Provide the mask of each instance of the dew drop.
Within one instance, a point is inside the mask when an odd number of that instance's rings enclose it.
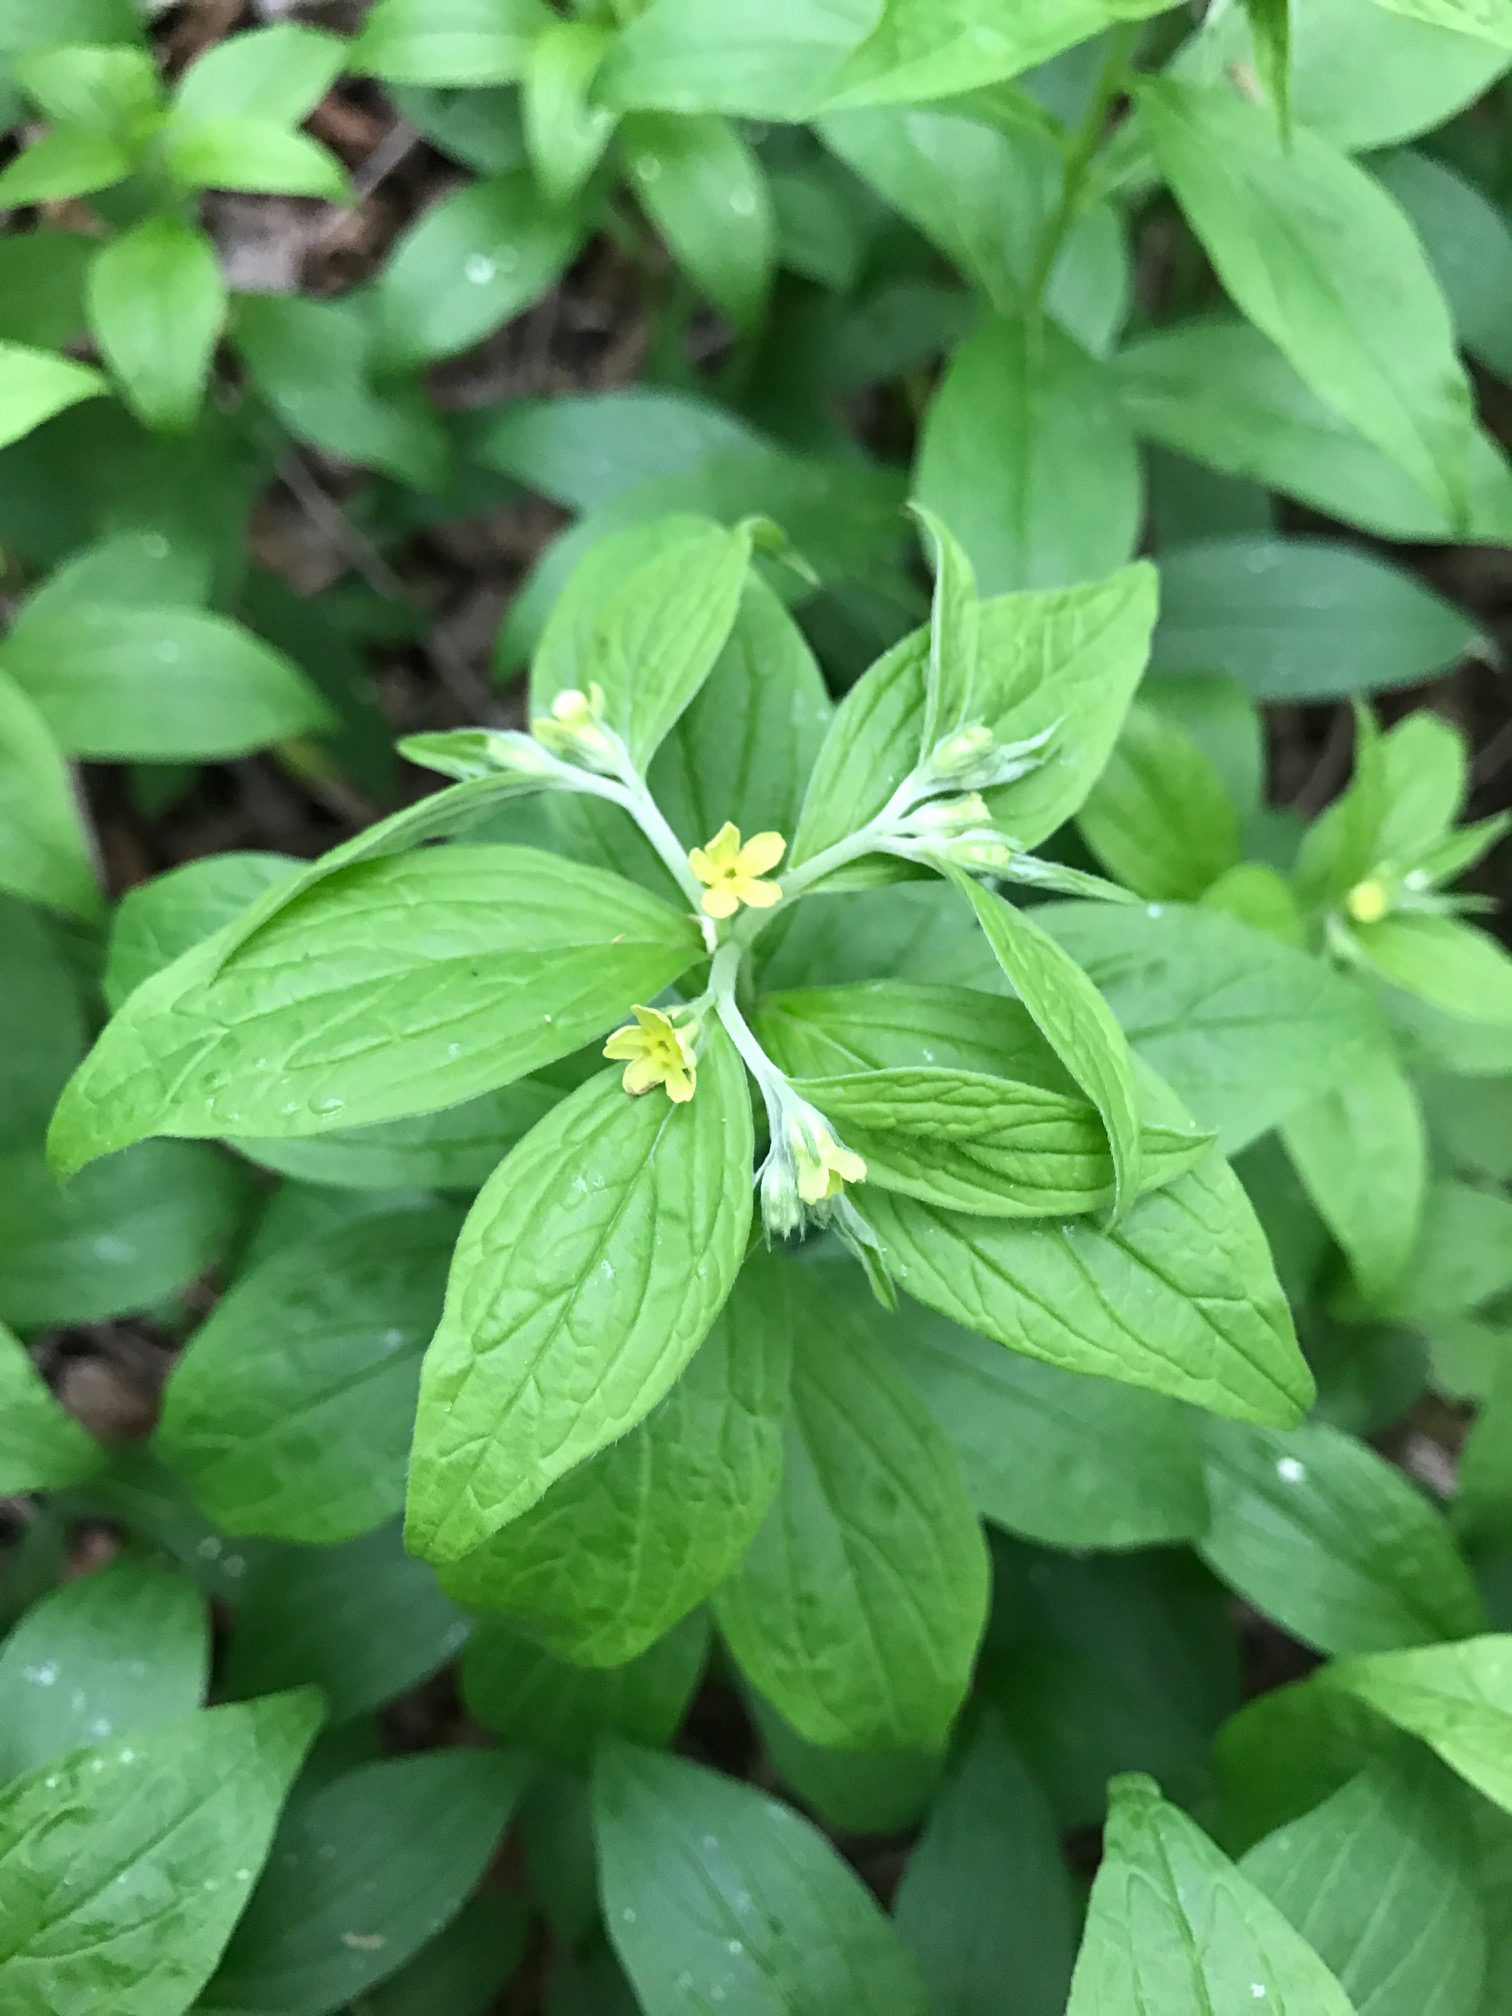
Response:
[[[222,1550],[222,1544],[216,1537],[207,1537],[199,1542],[196,1551],[200,1559],[212,1560],[218,1557]]]
[[[658,179],[662,171],[662,164],[656,156],[647,154],[638,157],[635,163],[635,171],[642,180],[649,182]]]
[[[495,277],[497,269],[495,260],[483,254],[474,254],[467,259],[464,268],[465,276],[469,283],[476,285],[485,285]]]
[[[1299,1484],[1306,1479],[1306,1466],[1299,1460],[1289,1455],[1278,1459],[1276,1466],[1277,1475],[1283,1481],[1289,1484]]]
[[[169,542],[160,532],[143,535],[141,543],[144,554],[150,559],[162,559],[167,557],[169,550]]]
[[[729,207],[733,213],[739,216],[749,217],[755,213],[757,208],[757,198],[752,190],[745,188],[739,188],[732,191],[729,198]]]
[[[158,648],[157,655],[160,662],[166,664],[176,663],[180,659],[181,653],[180,648],[177,644],[170,641],[161,643]]]
[[[314,1110],[320,1114],[333,1114],[342,1110],[345,1103],[343,1099],[333,1096],[329,1096],[315,1101]]]
[[[227,1576],[236,1579],[246,1574],[247,1564],[245,1558],[238,1555],[228,1555],[225,1559],[223,1565],[224,1571]]]
[[[1146,914],[1152,918],[1157,918],[1163,915],[1164,905],[1157,903],[1152,903],[1147,906]]]
[[[638,1915],[632,1907],[624,1907],[621,1912],[621,1916],[622,1922],[629,1924],[635,1923]]]
[[[55,1684],[58,1678],[58,1670],[56,1664],[49,1663],[36,1667],[26,1669],[25,1677],[34,1684],[43,1687],[49,1687]]]

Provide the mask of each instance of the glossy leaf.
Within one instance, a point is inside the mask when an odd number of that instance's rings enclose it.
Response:
[[[1512,1812],[1512,1637],[1492,1634],[1454,1644],[1381,1652],[1331,1664],[1314,1684],[1365,1705],[1402,1730],[1428,1744],[1458,1774],[1496,1804]]]
[[[133,408],[150,426],[185,429],[198,413],[227,311],[228,295],[213,246],[197,229],[167,214],[140,223],[102,249],[90,270],[89,313],[91,328]]]

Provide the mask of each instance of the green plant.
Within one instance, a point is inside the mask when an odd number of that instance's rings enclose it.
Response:
[[[108,0],[0,1],[0,101],[17,132],[0,180],[0,458],[0,1493],[0,2016],[407,2016],[407,2011],[890,2016],[1502,2016],[1512,1987],[1512,961],[1495,935],[1506,705],[1491,672],[1507,545],[1512,26],[1501,0],[1250,0],[1192,16],[1148,0],[585,0],[381,0],[328,28]],[[483,673],[473,599],[504,612]]]

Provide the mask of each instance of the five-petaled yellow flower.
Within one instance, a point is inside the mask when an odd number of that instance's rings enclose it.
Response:
[[[805,1126],[795,1124],[790,1131],[797,1167],[797,1181],[800,1198],[808,1205],[816,1205],[841,1195],[847,1183],[860,1183],[866,1179],[867,1167],[862,1157],[837,1142],[830,1130],[816,1116]]]
[[[606,1058],[627,1063],[621,1082],[628,1093],[639,1097],[661,1084],[674,1104],[691,1100],[696,1086],[696,1062],[693,1044],[697,1025],[676,1025],[667,1014],[653,1008],[637,1006],[632,1010],[636,1021],[613,1032],[602,1050]]]
[[[694,874],[707,888],[700,905],[707,916],[722,920],[733,916],[742,904],[761,909],[773,907],[781,898],[780,886],[774,881],[761,879],[782,860],[787,844],[779,832],[760,832],[742,845],[739,829],[728,821],[705,847],[692,849],[688,858]]]

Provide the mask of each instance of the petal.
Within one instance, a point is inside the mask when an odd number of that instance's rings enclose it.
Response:
[[[695,1086],[695,1080],[693,1072],[689,1070],[678,1070],[669,1074],[665,1082],[665,1088],[669,1099],[674,1103],[685,1103],[693,1097]]]
[[[712,861],[707,851],[702,848],[693,848],[689,854],[689,865],[697,879],[706,884],[711,884],[718,880],[721,872]]]
[[[638,1005],[631,1009],[640,1030],[654,1036],[662,1036],[670,1030],[670,1023],[663,1011]]]
[[[729,885],[722,884],[708,890],[702,898],[701,906],[705,914],[714,919],[723,920],[734,915],[739,906],[739,897]]]
[[[726,872],[737,863],[741,844],[739,829],[728,820],[707,844],[705,851],[719,872]]]
[[[786,841],[778,831],[765,831],[755,835],[741,849],[740,865],[745,872],[752,875],[762,875],[778,865],[786,852]]]
[[[833,1167],[846,1183],[860,1183],[866,1181],[867,1169],[864,1160],[853,1151],[841,1148],[837,1150],[833,1158]]]
[[[739,898],[752,908],[765,909],[775,906],[781,899],[781,888],[776,882],[746,879],[735,885]]]
[[[641,1057],[628,1064],[621,1079],[625,1090],[636,1097],[652,1090],[661,1081],[661,1073],[655,1062],[647,1057]]]
[[[603,1056],[616,1060],[624,1060],[638,1057],[643,1054],[645,1047],[642,1032],[634,1027],[626,1026],[613,1032],[603,1046]]]

